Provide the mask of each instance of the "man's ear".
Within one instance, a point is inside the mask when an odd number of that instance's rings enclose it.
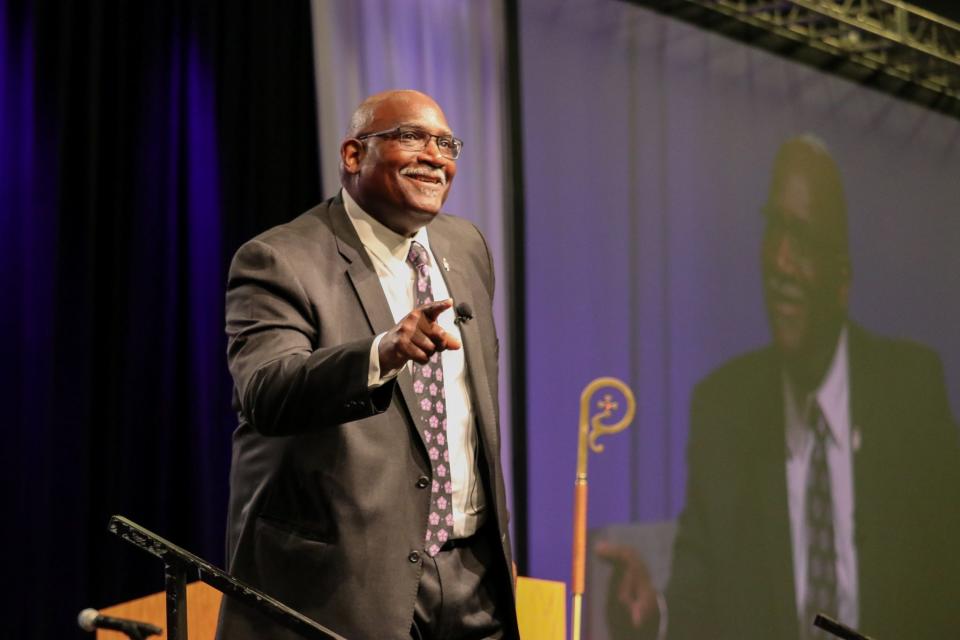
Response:
[[[363,144],[358,140],[354,138],[347,138],[341,145],[340,152],[342,165],[346,173],[351,174],[355,174],[359,172],[364,150]]]

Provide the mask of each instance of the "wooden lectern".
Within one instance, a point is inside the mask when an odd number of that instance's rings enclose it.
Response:
[[[195,555],[122,516],[111,517],[108,530],[130,543],[163,561],[166,591],[104,609],[102,613],[113,617],[131,619],[152,624],[164,630],[162,639],[167,640],[168,635],[175,640],[213,640],[223,592],[239,599],[307,638],[318,638],[344,640],[340,635],[262,592],[244,583]],[[521,635],[526,640],[563,640],[565,633],[565,584],[519,577],[517,586],[518,614]],[[98,631],[97,639],[124,640],[125,636],[118,632]],[[187,583],[188,576],[200,577],[201,582]]]
[[[517,584],[517,604],[521,638],[525,640],[563,640],[565,636],[565,583],[519,577]],[[187,627],[190,640],[213,640],[215,632],[222,593],[201,581],[187,585]],[[161,592],[103,609],[99,612],[105,615],[148,622],[164,629],[166,622],[165,593]],[[96,640],[126,640],[126,636],[119,632],[97,630]],[[160,638],[166,640],[165,632]]]

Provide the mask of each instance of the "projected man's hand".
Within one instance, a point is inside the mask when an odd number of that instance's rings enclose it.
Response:
[[[611,638],[639,638],[654,637],[658,626],[659,614],[657,599],[657,591],[653,585],[646,564],[636,551],[630,547],[601,540],[594,548],[596,556],[610,564],[613,572],[607,592],[607,616]]]

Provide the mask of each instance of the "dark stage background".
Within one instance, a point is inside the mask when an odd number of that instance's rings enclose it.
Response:
[[[103,606],[163,588],[161,565],[105,531],[109,515],[120,512],[222,566],[232,416],[223,327],[223,290],[228,260],[242,241],[308,207],[320,199],[309,7],[308,3],[222,2],[6,2],[0,10],[0,173],[3,191],[0,232],[3,429],[4,519],[4,637],[57,638],[80,636],[73,619],[84,606]]]

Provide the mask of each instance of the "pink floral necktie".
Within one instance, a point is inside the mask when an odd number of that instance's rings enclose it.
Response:
[[[413,363],[413,388],[421,413],[419,426],[427,446],[433,472],[430,508],[425,536],[425,550],[431,557],[436,555],[442,546],[451,536],[453,530],[452,491],[449,469],[449,454],[446,429],[447,425],[442,365],[439,353],[434,353],[426,365]],[[417,307],[433,301],[430,273],[430,257],[422,245],[415,241],[411,245],[407,259],[416,272],[415,295]]]

